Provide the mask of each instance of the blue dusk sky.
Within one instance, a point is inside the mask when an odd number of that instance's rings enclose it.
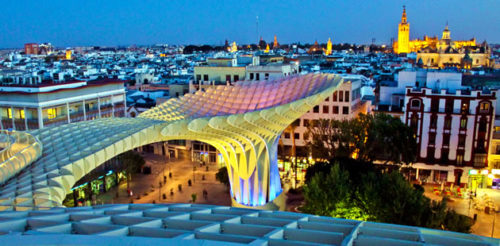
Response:
[[[347,42],[361,44],[371,43],[373,37],[378,44],[389,44],[391,39],[397,37],[397,25],[401,18],[402,6],[406,4],[412,40],[425,34],[431,36],[440,35],[447,21],[450,27],[452,39],[467,39],[475,37],[480,41],[486,40],[490,43],[500,43],[500,0],[352,0],[285,0],[276,1],[244,0],[240,1],[218,0],[78,0],[2,0],[0,20],[0,48],[9,48],[22,47],[25,42],[49,42],[58,47],[93,45],[108,46],[139,44],[222,44],[225,39],[242,44],[257,42],[256,17],[259,16],[259,33],[268,43],[276,34],[280,43],[289,43],[293,42],[312,43],[316,40],[324,44],[330,36],[334,43]]]

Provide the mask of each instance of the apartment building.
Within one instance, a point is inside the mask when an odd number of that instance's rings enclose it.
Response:
[[[321,103],[305,114],[301,118],[296,121],[295,126],[291,126],[288,130],[283,132],[280,140],[284,148],[282,155],[291,156],[291,150],[294,140],[297,151],[297,157],[303,160],[308,159],[309,155],[306,145],[308,141],[304,137],[309,125],[315,121],[321,119],[336,119],[338,120],[355,118],[360,113],[371,113],[371,101],[362,100],[361,89],[364,76],[360,75],[344,75],[344,82],[339,88],[339,89]]]
[[[379,101],[377,107],[377,112],[389,112],[399,116],[401,120],[414,130],[418,145],[417,162],[411,165],[410,178],[426,183],[440,183],[460,185],[474,188],[479,187],[485,188],[491,185],[491,180],[487,181],[487,174],[492,171],[488,166],[488,161],[491,150],[491,143],[494,136],[494,131],[497,101],[497,92],[488,90],[474,90],[462,85],[461,74],[454,72],[430,71],[424,70],[400,71],[395,84],[380,87]]]

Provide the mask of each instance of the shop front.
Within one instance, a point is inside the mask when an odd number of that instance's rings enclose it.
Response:
[[[119,184],[121,181],[126,179],[125,172],[114,173],[113,171],[109,171],[104,175],[100,176],[97,178],[87,182],[77,185],[71,189],[72,193],[68,194],[65,200],[65,206],[88,206],[92,205],[92,201],[97,195],[102,194],[109,190],[111,188]]]
[[[473,190],[473,191],[479,188],[487,188],[487,182],[488,170],[469,169],[468,182],[467,184],[469,189]]]

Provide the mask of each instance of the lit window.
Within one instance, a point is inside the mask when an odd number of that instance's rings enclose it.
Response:
[[[8,118],[11,119],[12,117],[12,109],[10,108],[8,108],[7,111]]]
[[[484,102],[480,104],[480,111],[483,112],[489,112],[489,110],[490,104],[486,102]]]
[[[47,110],[48,118],[48,119],[52,119],[56,118],[57,114],[56,116],[56,109],[54,108],[50,108]]]
[[[20,109],[20,119],[25,119],[25,113],[24,109]]]
[[[460,128],[462,129],[466,129],[467,125],[467,118],[461,118],[460,124]]]

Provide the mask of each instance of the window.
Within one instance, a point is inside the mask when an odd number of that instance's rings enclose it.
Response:
[[[456,160],[456,164],[460,166],[463,165],[464,155],[463,153],[457,153]]]
[[[344,115],[348,115],[349,113],[349,107],[345,106],[343,108],[343,113]]]
[[[445,118],[444,125],[444,129],[451,129],[451,120],[452,120],[451,116],[446,116]]]
[[[284,138],[287,139],[291,138],[290,137],[290,133],[286,132],[284,134]]]
[[[315,106],[313,109],[314,114],[315,113],[319,113],[319,106]]]
[[[487,124],[486,118],[484,116],[480,118],[479,125],[479,131],[482,132],[486,132]]]
[[[460,121],[460,129],[466,129],[467,127],[467,119],[466,117],[462,117]]]
[[[411,108],[414,109],[419,109],[420,107],[420,100],[416,99],[412,99],[414,100],[411,100]]]
[[[333,94],[333,96],[332,101],[335,102],[337,101],[337,92],[336,90]]]
[[[410,121],[410,127],[416,132],[418,129],[418,116],[417,114],[413,114]]]
[[[343,95],[344,95],[343,91],[339,91],[338,95],[339,101],[339,102],[343,102]]]
[[[335,114],[339,114],[339,107],[337,106],[333,106],[332,109],[332,113]]]
[[[487,153],[485,152],[486,150],[485,145],[485,141],[484,137],[479,137],[477,141],[477,144],[476,153]]]
[[[432,129],[436,129],[437,125],[437,117],[438,119],[437,115],[433,115],[435,114],[431,115],[430,120],[430,128]]]
[[[460,136],[459,134],[458,145],[459,147],[463,147],[465,146],[466,136],[461,134]]]
[[[449,133],[447,134],[443,134],[443,141],[442,145],[445,146],[449,146],[450,140],[450,135]]]
[[[206,75],[203,75],[203,80],[205,81],[209,81],[209,79],[208,74],[204,74]]]
[[[300,133],[294,133],[294,139],[300,139]]]
[[[329,112],[329,106],[325,106],[327,105],[323,106],[323,112],[324,114],[328,114]]]
[[[239,80],[239,75],[233,75],[233,79],[234,77],[233,81],[235,82]]]
[[[449,150],[447,149],[441,149],[441,162],[443,163],[447,163],[449,159],[448,160],[449,154]]]
[[[304,127],[308,127],[309,125],[309,120],[305,119],[303,121],[303,125]]]
[[[260,80],[260,74],[258,73],[256,73],[256,80]]]
[[[197,74],[199,75],[196,75],[196,82],[199,82],[201,79],[201,75]]]
[[[252,80],[254,79],[254,73],[250,73],[249,75],[249,79]]]
[[[325,102],[328,102],[329,101],[329,97],[328,96],[325,100]]]
[[[452,113],[453,111],[453,106],[454,100],[452,99],[447,99],[446,101],[445,108],[445,112],[448,113]]]
[[[47,108],[48,119],[52,119],[56,118],[57,115],[56,110],[55,108],[49,108],[48,110]]]
[[[484,102],[480,104],[480,113],[487,113],[489,112],[490,104],[488,102]]]
[[[437,99],[433,98],[431,101],[431,112],[438,112],[439,110],[439,99]]]
[[[436,133],[429,133],[429,145],[435,145]]]
[[[435,154],[435,150],[434,147],[428,147],[427,152],[427,158],[429,161],[433,161],[434,159]]]
[[[12,108],[8,108],[7,110],[7,114],[9,119],[13,118],[12,113]]]
[[[344,96],[345,102],[349,102],[350,100],[349,99],[350,95],[349,91],[345,91],[345,98]]]
[[[265,73],[265,80],[268,80],[269,78],[269,73]]]
[[[20,119],[25,119],[25,113],[24,109],[20,109],[19,113]]]

